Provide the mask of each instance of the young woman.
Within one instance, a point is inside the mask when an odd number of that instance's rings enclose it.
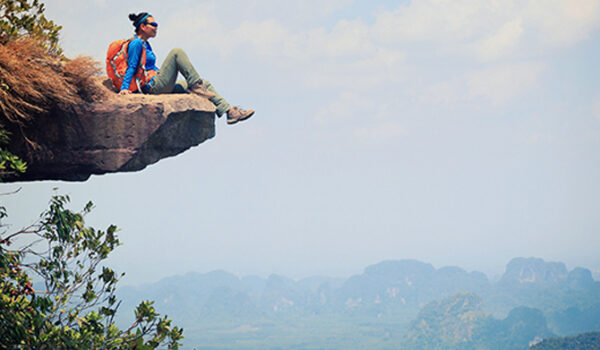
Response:
[[[216,114],[220,117],[226,113],[228,125],[250,118],[254,114],[254,110],[245,110],[236,106],[232,108],[223,97],[219,95],[208,81],[201,79],[185,52],[178,48],[171,50],[159,70],[156,66],[156,57],[148,40],[156,36],[158,25],[154,18],[149,14],[144,12],[137,14],[130,14],[129,18],[135,28],[135,38],[129,43],[127,51],[127,69],[120,90],[121,95],[131,94],[129,88],[132,80],[140,64],[144,64],[147,72],[151,73],[149,81],[141,87],[142,92],[151,94],[174,93],[182,93],[188,91],[208,98],[217,108]],[[179,72],[185,77],[185,81],[175,81]],[[140,61],[145,56],[145,62]]]

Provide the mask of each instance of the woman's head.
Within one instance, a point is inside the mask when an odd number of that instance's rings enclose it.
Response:
[[[157,28],[158,25],[154,19],[148,12],[143,12],[138,14],[129,14],[129,18],[132,22],[132,23],[135,28],[135,32],[140,36],[145,38],[145,39],[156,36]]]

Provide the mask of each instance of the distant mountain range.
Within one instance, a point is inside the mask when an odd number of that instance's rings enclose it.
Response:
[[[568,271],[563,263],[545,261],[535,258],[517,258],[510,261],[503,276],[496,283],[491,283],[484,273],[466,271],[457,267],[444,267],[437,270],[430,264],[412,260],[386,261],[367,267],[363,273],[346,279],[323,277],[312,277],[296,281],[280,275],[272,275],[267,278],[253,276],[240,278],[225,271],[216,271],[203,274],[194,273],[166,278],[156,283],[119,289],[118,295],[123,301],[121,311],[131,310],[142,300],[154,300],[158,311],[168,315],[187,330],[185,335],[199,349],[211,335],[220,334],[211,338],[213,349],[217,342],[239,338],[238,346],[245,341],[248,349],[260,348],[260,341],[251,337],[272,326],[271,331],[261,334],[281,348],[286,349],[292,346],[278,336],[280,324],[292,322],[292,329],[300,335],[299,324],[310,319],[309,325],[319,324],[325,338],[327,331],[322,327],[357,327],[356,337],[369,326],[376,332],[360,336],[372,349],[399,344],[417,349],[424,339],[434,339],[440,344],[471,344],[493,342],[509,338],[519,339],[512,348],[526,348],[530,342],[554,335],[568,335],[600,329],[600,282],[595,282],[589,269],[578,268]],[[515,330],[514,326],[520,318],[527,319],[535,325],[522,330]],[[440,332],[436,333],[418,325],[424,318],[432,321]],[[462,300],[454,315],[445,309],[453,301]],[[221,333],[241,328],[252,331]],[[452,339],[465,339],[458,343],[448,342]],[[123,317],[120,321],[124,324],[128,321]],[[372,347],[381,342],[381,347]]]

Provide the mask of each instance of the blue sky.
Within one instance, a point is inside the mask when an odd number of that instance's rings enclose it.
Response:
[[[500,274],[508,260],[517,256],[535,256],[600,270],[599,200],[600,196],[600,87],[596,65],[600,60],[600,4],[597,0],[500,1],[458,0],[383,1],[376,3],[348,0],[285,2],[271,0],[249,1],[80,1],[46,0],[47,16],[63,26],[62,44],[68,56],[91,55],[102,63],[109,42],[133,34],[127,13],[149,11],[159,23],[159,34],[151,42],[160,64],[171,48],[184,47],[202,77],[208,79],[231,103],[258,110],[253,119],[232,127],[218,119],[217,137],[172,159],[163,160],[138,173],[95,176],[85,183],[44,182],[23,185],[20,194],[7,199],[10,216],[18,223],[33,219],[42,209],[54,186],[71,195],[76,207],[91,199],[98,205],[88,221],[98,226],[119,225],[123,244],[110,260],[113,267],[128,274],[125,283],[150,282],[169,275],[223,269],[242,275],[279,273],[297,277],[319,274],[342,276],[360,272],[365,266],[386,259],[414,258],[440,266],[453,265]]]

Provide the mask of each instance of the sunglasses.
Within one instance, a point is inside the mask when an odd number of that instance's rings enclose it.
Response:
[[[152,22],[150,23],[146,22],[143,24],[149,25],[154,27],[158,27],[158,23],[156,22]]]

